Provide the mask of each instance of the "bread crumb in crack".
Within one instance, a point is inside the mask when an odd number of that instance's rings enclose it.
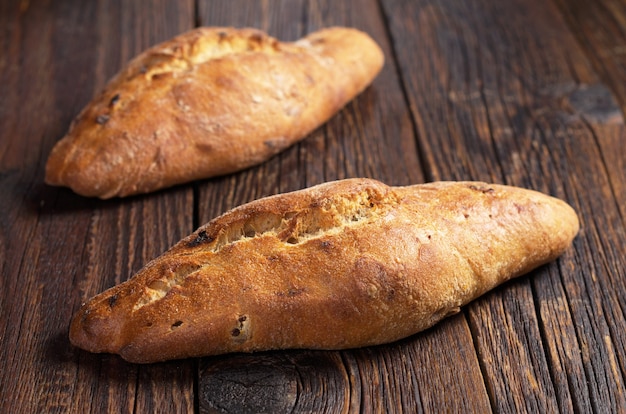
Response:
[[[189,41],[185,35],[172,39],[168,47],[161,47],[153,52],[137,71],[148,79],[157,79],[164,75],[172,75],[193,70],[197,65],[201,65],[225,57],[244,53],[257,52],[270,53],[279,51],[280,45],[277,40],[259,31],[251,30],[248,36],[241,37],[241,31],[224,31],[215,33],[213,37],[203,38],[196,34],[197,38]],[[207,45],[214,45],[208,48]]]
[[[201,265],[185,263],[175,267],[165,270],[162,277],[151,282],[145,286],[143,294],[132,309],[137,310],[164,297],[173,288],[182,284],[187,276],[197,271],[202,267]]]
[[[210,235],[206,227],[197,231],[196,238],[186,245],[191,248],[196,248],[206,243],[206,249],[216,254],[225,247],[235,243],[265,236],[273,236],[278,238],[281,242],[292,245],[296,245],[318,237],[336,232],[348,227],[384,216],[397,202],[393,193],[382,195],[367,189],[358,193],[326,198],[312,202],[308,207],[298,211],[289,211],[282,214],[267,212],[260,214],[243,214],[247,218],[228,223],[218,230],[216,235]]]

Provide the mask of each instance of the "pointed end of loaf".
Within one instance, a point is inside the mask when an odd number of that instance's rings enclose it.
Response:
[[[49,185],[54,186],[60,186],[64,185],[62,178],[62,172],[64,168],[65,161],[62,155],[64,151],[62,147],[63,147],[64,140],[61,140],[54,146],[47,160],[45,171],[45,175],[44,182]]]
[[[552,247],[553,255],[550,260],[556,259],[559,256],[570,246],[580,230],[580,224],[577,213],[570,205],[563,201],[554,197],[550,197],[551,201],[551,208],[549,212],[549,216],[546,220],[546,225],[550,231],[552,241],[548,244]]]
[[[95,353],[117,353],[122,346],[123,338],[121,334],[123,330],[124,321],[120,318],[121,312],[111,312],[119,295],[115,292],[109,290],[92,299],[87,303],[82,305],[80,309],[74,316],[71,322],[69,334],[70,343],[74,346]]]
[[[124,196],[119,192],[124,180],[115,180],[111,173],[115,169],[95,157],[93,151],[80,151],[76,154],[76,138],[79,134],[71,131],[53,147],[46,164],[44,182],[48,185],[53,186],[68,187],[77,194],[87,197],[97,197],[101,199],[107,199],[117,196]]]
[[[498,229],[506,229],[508,242],[503,249],[510,249],[507,255],[502,252],[500,260],[506,261],[503,256],[509,255],[512,266],[503,273],[505,280],[525,274],[540,266],[555,260],[560,256],[570,247],[580,228],[578,216],[574,209],[566,202],[558,198],[533,190],[518,187],[479,183],[469,183],[469,188],[475,192],[481,193],[487,191],[483,196],[488,199],[493,198],[498,201],[492,204]],[[499,230],[493,228],[493,232],[496,236]]]

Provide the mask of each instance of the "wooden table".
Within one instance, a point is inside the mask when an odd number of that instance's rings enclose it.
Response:
[[[7,0],[0,2],[0,357],[0,413],[13,412],[332,412],[626,412],[626,136],[623,113],[626,108],[626,2],[619,0],[375,0],[84,1]],[[69,320],[84,299],[123,280],[202,223],[239,204],[261,197],[346,177],[373,177],[395,186],[437,180],[483,180],[532,188],[563,198],[579,212],[582,228],[572,248],[557,260],[480,298],[434,328],[396,343],[363,349],[332,352],[293,351],[214,357],[146,365],[128,364],[116,356],[91,354],[70,347],[67,335]],[[233,175],[201,181],[144,196],[102,201],[43,185],[44,164],[54,143],[63,136],[74,116],[125,62],[148,46],[199,25],[253,26],[288,41],[331,24],[353,26],[370,33],[384,49],[387,64],[372,86],[308,138],[261,165]]]

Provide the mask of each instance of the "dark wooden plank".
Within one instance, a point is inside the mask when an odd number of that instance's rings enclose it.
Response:
[[[619,141],[620,131],[608,133],[602,122],[615,116],[602,116],[592,123],[570,105],[574,93],[604,88],[559,12],[552,4],[536,0],[503,2],[476,1],[411,2],[389,1],[383,2],[418,131],[419,144],[435,179],[479,179],[534,188],[560,197],[571,203],[581,215],[582,230],[573,248],[559,260],[493,292],[466,308],[493,408],[499,412],[624,411],[624,308],[625,237],[619,207],[625,196],[614,191],[613,175],[602,154],[611,151],[623,166],[624,153]],[[599,141],[607,148],[600,151]]]
[[[304,412],[319,413],[336,413],[347,412],[350,394],[346,392],[351,386],[339,352],[290,351],[276,353],[262,353],[250,355],[237,355],[226,357],[207,358],[203,361],[202,376],[199,387],[200,412],[217,413],[269,412],[274,413]]]
[[[397,74],[393,53],[377,3],[372,1],[318,2],[275,1],[265,2],[232,1],[227,3],[200,2],[200,20],[203,25],[255,26],[281,39],[292,40],[321,27],[343,25],[360,28],[373,36],[385,51],[386,66],[371,87],[326,124],[315,131],[305,140],[259,166],[235,175],[202,183],[199,189],[199,222],[204,222],[231,207],[265,195],[297,189],[335,179],[368,176],[396,185],[424,182],[413,129]],[[271,401],[277,413],[286,407],[295,412],[330,412],[431,411],[443,406],[453,407],[461,411],[486,412],[490,407],[468,325],[460,319],[461,331],[441,329],[396,344],[357,351],[308,353],[306,368],[298,358],[285,360],[284,352],[264,353],[258,359],[268,372],[297,371],[299,380],[295,382],[296,398],[290,393],[281,393],[283,399],[277,399],[272,388],[254,388],[260,401]],[[258,372],[249,373],[241,365],[245,362],[256,365],[257,355],[245,356],[228,356],[204,359],[200,363],[200,411],[237,412],[244,409],[247,400],[253,412],[255,402],[247,398],[253,389],[240,385],[251,383]],[[217,377],[240,386],[229,393],[220,393],[214,385]]]
[[[482,378],[475,351],[471,343],[471,334],[463,315],[458,315],[431,329],[395,343],[345,352],[344,358],[351,374],[356,376],[356,383],[360,385],[359,394],[360,402],[351,406],[355,412],[377,413],[382,412],[406,412],[425,413],[438,412],[444,409],[450,412],[490,412],[490,404]]]
[[[597,154],[602,161],[594,164],[585,162],[579,173],[601,170],[607,177],[586,207],[590,219],[596,224],[589,231],[590,245],[587,254],[595,259],[588,270],[593,282],[579,288],[582,295],[589,288],[600,303],[592,309],[584,309],[607,315],[607,326],[602,326],[598,335],[609,351],[607,358],[609,387],[614,380],[624,384],[626,373],[626,337],[624,333],[626,278],[625,266],[626,246],[626,151],[623,146],[626,141],[626,130],[623,113],[626,109],[626,57],[624,53],[626,41],[626,5],[623,1],[607,0],[592,2],[583,2],[576,0],[554,0],[603,84],[598,85],[589,80],[585,69],[575,65],[575,72],[582,85],[568,96],[567,103],[577,116],[576,121],[570,127],[575,136],[591,133],[595,141]],[[615,401],[623,406],[625,398],[623,388],[619,388],[610,402]],[[597,212],[605,209],[605,205],[609,205],[608,214],[597,217]],[[616,232],[620,237],[606,237],[607,228],[610,233]],[[606,300],[605,289],[615,293]],[[602,402],[598,401],[594,407],[603,408]],[[609,276],[598,279],[597,274]],[[605,383],[601,377],[599,382]]]
[[[622,107],[626,109],[626,54],[626,3],[620,0],[598,0],[591,2],[580,0],[553,0],[560,10],[589,59],[593,69],[603,81],[616,95]]]
[[[3,99],[0,108],[0,165],[1,219],[0,256],[2,260],[3,287],[1,291],[0,352],[0,411],[49,412],[155,412],[194,411],[194,361],[142,367],[130,365],[115,356],[92,355],[72,348],[66,338],[71,315],[87,297],[125,279],[192,229],[193,194],[189,186],[154,195],[124,200],[99,201],[82,198],[65,189],[49,188],[42,184],[45,161],[53,143],[64,134],[71,120],[91,97],[124,62],[147,46],[193,26],[193,3],[155,1],[148,3],[128,2],[2,2],[1,23],[3,29],[0,71]]]
[[[626,111],[626,2],[619,0],[600,0],[591,2],[576,0],[553,0],[558,6],[590,61],[591,65],[604,84],[609,86],[604,88],[586,87],[574,94],[570,99],[571,108],[581,114],[595,134],[606,165],[615,197],[623,197],[626,191],[626,151],[614,151],[623,145],[625,132],[622,113]],[[619,205],[622,221],[626,220],[626,203],[622,202]]]
[[[72,273],[59,272],[60,267],[41,257],[42,251],[49,250],[58,255],[59,248],[81,253],[82,241],[80,237],[54,240],[47,244],[40,234],[51,226],[40,213],[43,206],[35,194],[40,193],[41,168],[47,154],[41,138],[56,127],[49,119],[55,116],[53,72],[42,69],[51,65],[52,51],[48,42],[42,42],[41,33],[50,33],[53,27],[52,22],[45,17],[46,10],[35,7],[31,10],[16,2],[2,2],[2,27],[6,30],[2,47],[2,90],[0,155],[2,206],[1,224],[2,288],[0,292],[1,319],[0,324],[2,343],[0,350],[0,387],[2,394],[0,410],[8,412],[15,407],[24,407],[33,411],[46,407],[60,411],[71,403],[67,392],[55,392],[55,382],[63,389],[72,381],[67,375],[45,377],[51,373],[41,361],[45,358],[63,360],[64,355],[52,341],[57,335],[53,328],[46,337],[37,335],[46,325],[59,326],[59,313],[49,309],[65,299],[62,295],[67,292],[66,282]],[[77,226],[88,227],[89,215],[78,210],[76,214],[61,220],[59,225],[70,220]],[[31,386],[39,379],[43,385],[39,390]],[[37,274],[44,269],[39,265],[49,265],[43,274]],[[55,291],[55,283],[65,287]],[[56,227],[56,233],[62,233],[62,227]],[[77,207],[84,207],[86,203],[77,203]]]

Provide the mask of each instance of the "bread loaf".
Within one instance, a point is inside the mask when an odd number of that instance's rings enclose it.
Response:
[[[576,213],[565,202],[531,190],[477,182],[441,182],[405,187],[391,187],[369,179],[351,179],[324,184],[295,192],[268,197],[240,206],[209,222],[148,264],[131,279],[100,294],[82,306],[71,323],[70,336],[72,344],[93,352],[117,353],[129,361],[142,363],[215,354],[290,348],[341,349],[386,343],[405,337],[429,327],[498,284],[525,273],[559,256],[571,243],[579,228]]]
[[[67,134],[53,149],[47,162],[45,181],[51,185],[67,186],[81,195],[107,198],[148,192],[190,181],[234,172],[262,162],[301,139],[327,120],[368,85],[382,68],[384,58],[382,51],[368,35],[354,29],[336,27],[318,31],[296,42],[280,42],[255,29],[200,28],[181,35],[149,49],[130,62],[74,120]]]

